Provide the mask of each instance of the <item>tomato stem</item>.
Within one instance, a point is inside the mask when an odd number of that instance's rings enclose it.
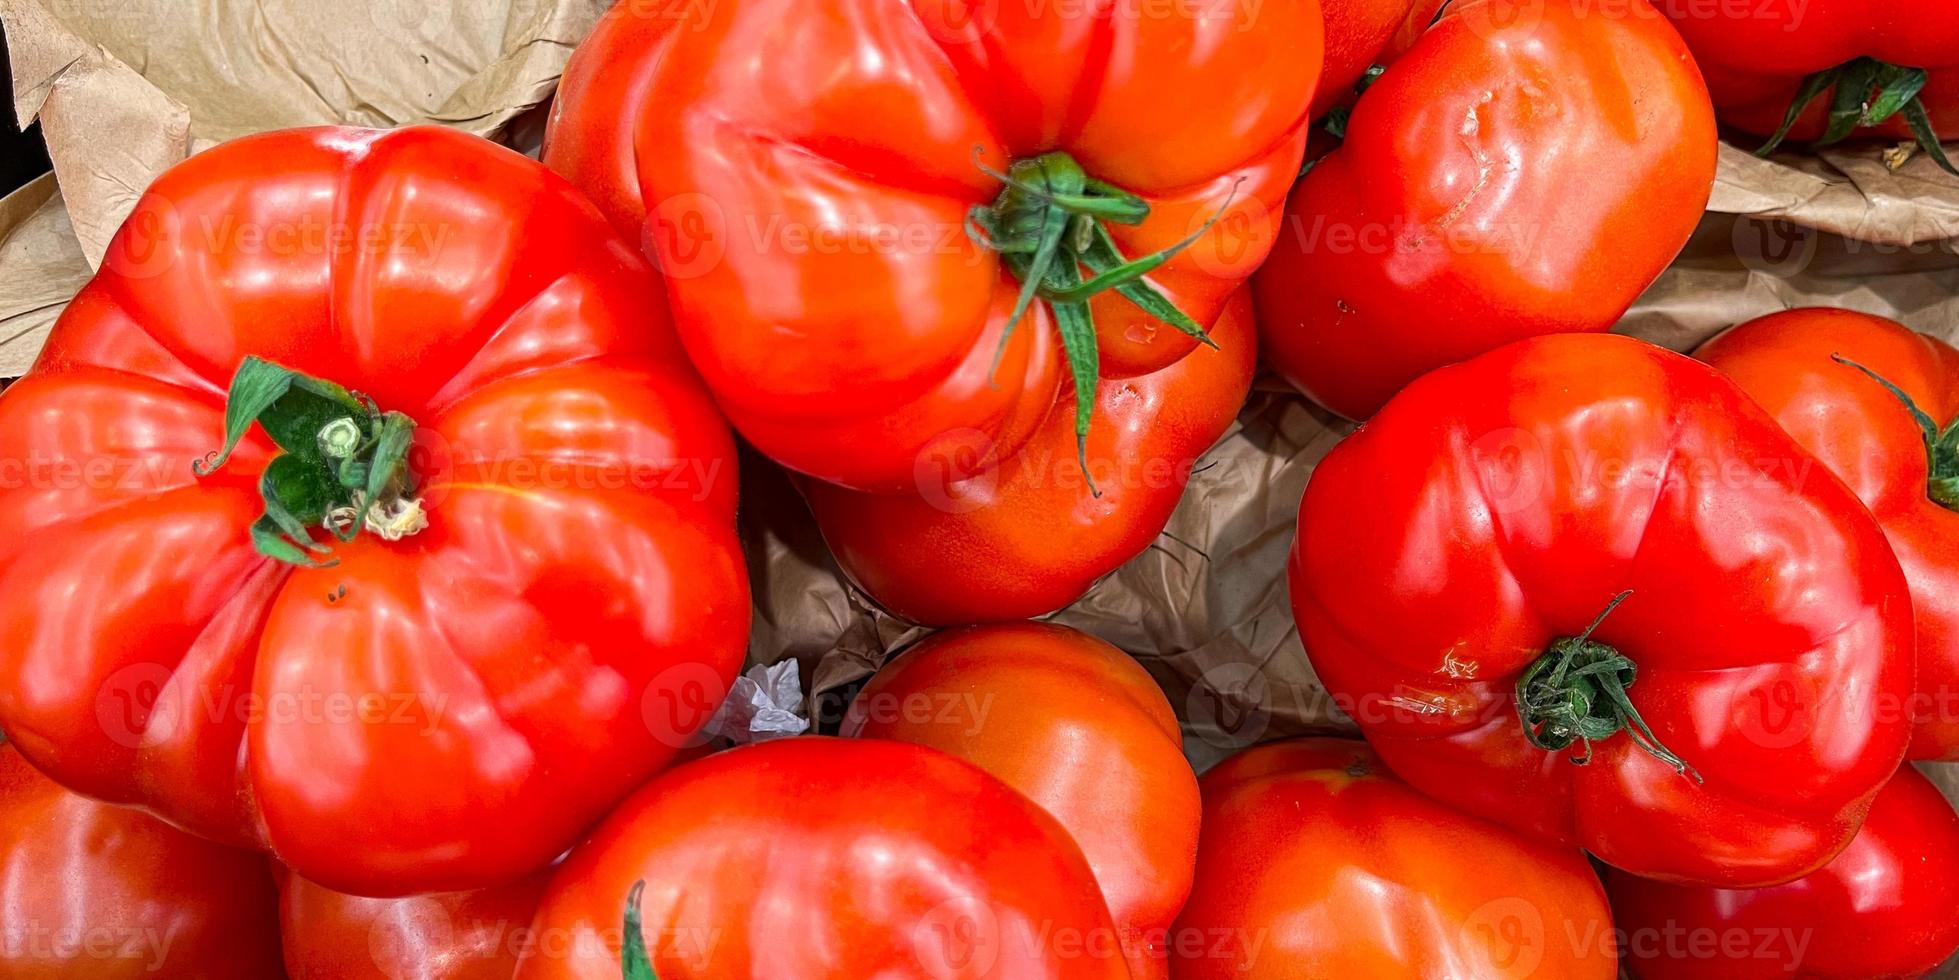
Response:
[[[622,980],[658,980],[658,976],[651,962],[644,936],[641,904],[646,882],[642,880],[635,883],[629,891],[625,904],[621,958],[622,964]]]
[[[1086,439],[1099,378],[1099,349],[1089,300],[1101,292],[1114,291],[1149,315],[1212,348],[1217,346],[1207,331],[1143,279],[1211,230],[1235,197],[1236,185],[1217,213],[1180,243],[1136,259],[1124,257],[1105,224],[1137,225],[1147,218],[1150,205],[1138,196],[1091,177],[1067,153],[1055,152],[1013,162],[1004,174],[977,162],[980,151],[975,149],[976,167],[1004,185],[993,204],[974,207],[967,216],[967,233],[978,245],[1000,253],[1005,268],[1023,285],[995,351],[989,377],[996,371],[1014,330],[1036,299],[1046,302],[1054,316],[1068,360],[1076,394],[1076,431],[1079,462],[1087,477]],[[1088,485],[1093,496],[1101,496],[1090,477]]]
[[[372,401],[334,383],[313,378],[256,357],[246,357],[234,375],[227,398],[225,443],[219,451],[193,463],[193,471],[202,478],[222,469],[253,424],[259,425],[283,452],[270,462],[259,480],[265,511],[250,529],[255,549],[267,557],[305,567],[328,567],[336,562],[315,559],[331,549],[313,540],[312,529],[323,528],[341,542],[351,541],[364,529],[392,542],[425,529],[428,517],[413,494],[414,480],[407,461],[415,423],[402,413],[381,411]]]
[[[1959,419],[1942,431],[1937,421],[1919,407],[1912,398],[1897,385],[1868,367],[1834,353],[1831,358],[1841,364],[1854,368],[1882,386],[1904,406],[1920,430],[1928,456],[1928,497],[1949,510],[1959,511]]]
[[[1919,146],[1944,170],[1959,176],[1959,167],[1947,156],[1920,96],[1929,79],[1926,69],[1901,66],[1865,57],[1806,76],[1777,131],[1756,153],[1763,158],[1776,151],[1811,104],[1825,92],[1833,92],[1824,133],[1814,144],[1823,147],[1842,141],[1861,128],[1877,126],[1902,113]]]
[[[1593,757],[1592,744],[1624,731],[1636,746],[1682,775],[1701,783],[1700,774],[1660,742],[1630,701],[1628,690],[1638,677],[1635,663],[1616,649],[1590,637],[1632,593],[1628,591],[1618,594],[1579,636],[1559,639],[1520,675],[1516,687],[1518,709],[1527,741],[1539,749],[1555,752],[1579,745],[1570,758],[1575,765],[1588,765]]]

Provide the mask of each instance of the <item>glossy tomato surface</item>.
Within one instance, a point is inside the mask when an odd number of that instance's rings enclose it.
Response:
[[[1688,0],[1662,0],[1658,5],[1683,35],[1704,73],[1722,122],[1764,137],[1779,130],[1806,77],[1866,57],[1900,66],[1927,69],[1927,82],[1919,96],[1937,133],[1949,140],[1959,135],[1959,8],[1944,0],[1806,0],[1800,3],[1706,4]],[[1810,104],[1789,134],[1796,140],[1813,140],[1824,132],[1830,99],[1826,94]],[[1898,117],[1862,134],[1907,139],[1912,135],[1904,117]]]
[[[1325,18],[1325,58],[1311,114],[1317,120],[1335,106],[1351,101],[1356,84],[1371,67],[1388,64],[1407,51],[1431,24],[1444,4],[1444,0],[1346,0],[1321,5]]]
[[[477,890],[380,899],[349,895],[328,889],[291,874],[284,875],[279,894],[280,924],[286,967],[291,980],[511,980],[523,949],[532,941],[531,922],[550,874],[547,870],[507,884]]]
[[[1062,826],[1028,799],[971,764],[932,749],[898,742],[801,737],[734,749],[667,772],[621,806],[565,863],[551,883],[535,923],[540,937],[519,966],[518,980],[619,980],[623,913],[641,881],[641,936],[660,980],[862,980],[874,977],[924,977],[936,980],[1114,980],[1128,976],[1117,935],[1089,866]]]
[[[1731,382],[1702,363],[1628,337],[1559,334],[1521,342],[1423,378],[1324,459],[1307,485],[1289,571],[1292,602],[1304,644],[1320,677],[1397,774],[1434,797],[1531,835],[1585,848],[1609,864],[1649,877],[1743,888],[1778,883],[1814,871],[1850,841],[1875,795],[1905,755],[1911,720],[1892,709],[1910,696],[1914,679],[1910,598],[1896,557],[1864,505]]]
[[[1902,980],[1928,976],[1959,947],[1959,816],[1927,778],[1907,767],[1878,795],[1860,835],[1835,859],[1814,874],[1778,887],[1751,891],[1682,887],[1610,872],[1607,884],[1622,929],[1630,968],[1640,977],[1655,980],[1762,980],[1791,977],[1807,980]]]
[[[1011,455],[1052,411],[1072,409],[1055,323],[1041,300],[1001,345],[1021,285],[968,223],[973,210],[997,200],[1009,164],[1064,152],[1092,178],[1138,196],[1148,209],[1137,223],[1106,222],[1114,246],[1133,259],[1192,240],[1146,281],[1196,325],[1209,325],[1271,248],[1275,215],[1298,170],[1312,97],[1322,64],[1323,24],[1318,0],[1225,0],[1208,4],[998,3],[975,0],[751,0],[737,4],[619,4],[573,57],[554,111],[545,160],[590,192],[621,230],[640,239],[666,273],[682,340],[738,430],[771,458],[811,477],[867,491],[911,489],[920,464],[970,476]],[[1112,291],[1091,300],[1100,377],[1147,375],[1185,357],[1223,357]]]
[[[275,890],[268,863],[262,855],[195,838],[135,810],[100,803],[69,792],[38,772],[12,747],[0,745],[0,935],[0,975],[13,980],[132,980],[155,977],[195,977],[199,980],[275,980],[281,976]]]
[[[1180,729],[1173,708],[1150,675],[1126,653],[1092,636],[1055,624],[1023,623],[975,627],[937,634],[918,643],[879,671],[857,695],[843,723],[843,735],[896,740],[934,748],[970,761],[1028,797],[1056,818],[1081,847],[1108,902],[1136,980],[1166,975],[1169,927],[1190,889],[1201,812],[1196,779],[1183,755]]]
[[[734,533],[733,439],[668,331],[657,275],[560,176],[491,143],[433,127],[385,132],[326,128],[257,135],[199,154],[158,178],[112,244],[102,270],[66,310],[32,372],[0,396],[0,461],[14,477],[0,494],[0,723],[26,756],[68,786],[104,799],[142,804],[178,824],[225,841],[261,845],[307,878],[354,893],[395,894],[479,886],[537,871],[665,760],[711,712],[743,657],[749,614],[744,570]],[[226,436],[226,388],[250,355],[344,385],[417,422],[408,470],[429,526],[399,541],[364,532],[344,544],[313,530],[332,567],[298,567],[257,552],[250,529],[265,507],[259,488],[275,446],[254,427],[223,467],[208,469]]]
[[[1347,739],[1317,738],[1267,744],[1231,757],[1203,777],[1204,826],[1195,888],[1174,932],[1180,944],[1172,971],[1174,980],[1282,980],[1353,977],[1442,980],[1610,980],[1617,974],[1612,922],[1598,878],[1578,850],[1530,840],[1442,805],[1396,780],[1364,743]]]
[[[1430,370],[1532,335],[1607,330],[1687,243],[1711,194],[1717,149],[1716,127],[1705,87],[1677,33],[1642,0],[1600,5],[1586,0],[1467,0],[1456,3],[1356,103],[1343,147],[1316,163],[1291,195],[1272,256],[1256,280],[1263,347],[1271,364],[1318,403],[1348,418],[1367,418],[1401,387]]]
[[[1883,526],[1910,584],[1916,623],[1918,674],[1916,695],[1890,712],[1916,718],[1911,757],[1932,760],[1959,760],[1959,512],[1929,495],[1932,466],[1925,432],[1912,412],[1914,406],[1941,432],[1959,421],[1959,350],[1891,320],[1845,310],[1799,309],[1765,317],[1740,325],[1703,346],[1697,356],[1724,372],[1770,413],[1783,428],[1858,494]]]
[[[885,608],[912,621],[936,626],[999,621],[1043,615],[1072,603],[1103,577],[1150,546],[1168,523],[1201,456],[1229,430],[1244,402],[1256,368],[1254,323],[1248,291],[1239,291],[1211,329],[1221,350],[1201,352],[1151,374],[1101,382],[1086,446],[1086,477],[1077,450],[1070,412],[1057,409],[1044,421],[1032,440],[997,467],[963,479],[943,469],[920,473],[916,491],[896,494],[866,493],[806,480],[803,492],[833,554],[851,579]],[[989,448],[981,441],[969,450],[983,455]]]

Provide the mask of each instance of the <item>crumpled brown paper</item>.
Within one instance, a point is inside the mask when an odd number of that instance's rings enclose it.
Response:
[[[89,280],[91,270],[74,235],[52,174],[47,175],[0,200],[0,378],[13,378],[25,372],[66,302]]]
[[[1717,212],[1796,222],[1819,230],[1871,242],[1908,245],[1959,237],[1959,178],[1945,172],[1927,155],[1916,151],[1901,169],[1891,170],[1884,158],[1896,145],[1865,143],[1822,149],[1820,153],[1782,152],[1767,161],[1725,141],[1721,148],[1718,177],[1709,209]]]
[[[11,208],[0,212],[0,242],[12,251],[0,268],[0,374],[10,377],[39,350],[41,323],[13,324],[9,310],[50,308],[45,295],[57,283],[73,294],[73,250],[53,244],[45,233],[57,223],[68,226],[88,267],[98,264],[108,241],[155,176],[198,149],[248,133],[303,125],[342,124],[382,127],[435,122],[483,135],[498,135],[518,116],[548,99],[570,54],[611,0],[284,0],[186,5],[182,0],[0,0],[0,22],[7,34],[18,119],[41,122],[68,217],[42,216],[30,226]]]

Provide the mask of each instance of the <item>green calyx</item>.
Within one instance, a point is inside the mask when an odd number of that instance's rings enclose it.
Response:
[[[1700,782],[1700,774],[1660,742],[1632,704],[1627,691],[1636,680],[1637,666],[1617,649],[1590,639],[1599,626],[1631,593],[1620,593],[1580,636],[1559,639],[1520,675],[1516,688],[1518,709],[1526,739],[1535,747],[1553,753],[1578,745],[1570,760],[1577,765],[1588,765],[1593,757],[1592,743],[1625,732],[1635,745],[1684,776]]]
[[[981,170],[1005,185],[993,203],[972,208],[967,219],[967,234],[980,246],[1000,253],[1008,271],[1023,285],[992,362],[995,372],[1013,331],[1036,299],[1045,301],[1054,315],[1075,386],[1078,459],[1087,475],[1086,441],[1100,370],[1097,336],[1088,300],[1110,289],[1149,315],[1208,346],[1217,347],[1204,328],[1142,279],[1206,234],[1230,204],[1229,198],[1214,216],[1185,239],[1161,251],[1135,259],[1125,258],[1107,229],[1108,222],[1132,227],[1147,219],[1150,205],[1138,196],[1088,176],[1067,153],[1055,152],[1014,162],[1004,174],[980,165]],[[1090,491],[1100,496],[1090,479]]]
[[[1929,78],[1926,69],[1899,66],[1869,58],[1860,58],[1806,77],[1777,132],[1757,152],[1758,156],[1768,156],[1784,142],[1792,128],[1812,102],[1826,91],[1833,92],[1824,134],[1815,142],[1818,147],[1837,143],[1861,128],[1879,125],[1902,113],[1919,146],[1944,170],[1959,176],[1959,170],[1945,152],[1920,96]]]
[[[622,980],[659,980],[652,964],[644,937],[641,905],[645,884],[641,879],[630,890],[625,903],[621,957],[622,967]]]
[[[1867,367],[1834,353],[1831,357],[1838,363],[1854,368],[1885,388],[1904,406],[1920,429],[1928,457],[1928,497],[1949,510],[1959,512],[1959,420],[1942,430],[1937,421],[1921,409],[1910,396],[1894,383]]]
[[[282,451],[265,469],[259,484],[266,511],[250,528],[254,546],[261,555],[300,566],[323,567],[334,563],[315,558],[331,550],[313,540],[312,529],[323,528],[344,543],[366,530],[396,541],[426,528],[427,516],[412,493],[416,487],[407,463],[415,422],[398,412],[382,412],[373,402],[338,385],[300,374],[256,357],[246,357],[234,375],[226,401],[226,442],[221,450],[192,465],[197,476],[208,476],[223,467],[253,423],[260,425]]]

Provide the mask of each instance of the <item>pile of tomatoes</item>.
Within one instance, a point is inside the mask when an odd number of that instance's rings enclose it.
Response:
[[[1959,815],[1911,764],[1959,758],[1959,351],[1888,320],[1841,309],[1797,309],[1739,325],[1689,355],[1607,332],[1688,242],[1714,185],[1720,126],[1779,145],[1890,138],[1950,169],[1939,138],[1959,136],[1959,9],[1944,0],[1775,4],[1629,0],[621,0],[576,53],[555,102],[542,162],[443,128],[280,130],[200,152],[149,187],[32,369],[0,398],[0,975],[22,977],[790,980],[1112,978],[1886,977],[1926,975],[1959,946]],[[1094,636],[1042,622],[1158,538],[1207,450],[1234,425],[1261,364],[1355,430],[1317,466],[1300,506],[1287,583],[1304,655],[1358,732],[1251,745],[1198,778],[1176,713],[1144,665]],[[791,654],[752,648],[737,467],[782,467],[862,600],[934,632],[869,677],[834,730],[720,749],[703,735],[745,665]]]

